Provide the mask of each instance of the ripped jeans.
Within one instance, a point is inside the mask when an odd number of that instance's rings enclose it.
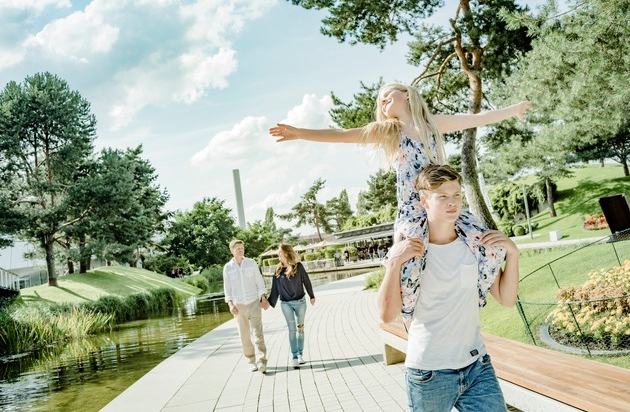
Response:
[[[304,297],[300,299],[289,301],[281,301],[281,308],[286,320],[289,332],[289,339],[291,351],[294,359],[296,359],[302,354],[304,346],[304,321],[306,309],[306,298]]]

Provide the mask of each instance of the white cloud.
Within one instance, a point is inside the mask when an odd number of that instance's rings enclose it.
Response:
[[[119,28],[107,22],[107,9],[101,8],[99,4],[95,2],[87,6],[84,11],[77,11],[62,19],[55,20],[48,24],[38,33],[28,39],[26,45],[35,48],[39,47],[43,51],[64,58],[88,64],[92,55],[99,54],[105,54],[111,51],[119,36]]]
[[[59,8],[64,8],[71,7],[71,0],[3,0],[0,4],[0,10],[4,8],[10,9],[23,10],[35,10],[39,12],[43,11],[47,6],[53,6]]]
[[[263,137],[267,134],[267,127],[268,123],[266,117],[247,117],[238,123],[230,130],[221,132],[212,137],[206,147],[194,155],[191,159],[191,163],[196,167],[213,166],[228,164],[236,165],[246,161],[250,162],[252,158],[259,158],[261,152],[268,143]]]
[[[333,106],[332,98],[330,96],[326,95],[319,99],[313,94],[307,94],[303,96],[301,104],[289,110],[286,119],[281,122],[301,127],[316,128],[325,128],[329,126],[331,122],[329,111]]]

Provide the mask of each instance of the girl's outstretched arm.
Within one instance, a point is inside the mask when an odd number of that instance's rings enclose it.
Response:
[[[483,126],[499,122],[515,116],[524,122],[524,117],[526,112],[531,105],[531,101],[523,101],[504,108],[472,114],[442,115],[433,115],[440,133],[446,133]]]
[[[364,140],[363,128],[343,129],[314,129],[298,128],[288,125],[279,123],[274,127],[269,128],[270,135],[280,137],[276,142],[281,142],[291,140],[304,140],[317,142],[334,143],[372,143]]]

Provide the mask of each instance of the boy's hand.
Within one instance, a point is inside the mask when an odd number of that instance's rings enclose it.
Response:
[[[289,140],[293,140],[298,138],[298,129],[292,126],[278,123],[275,127],[271,127],[269,130],[270,135],[281,138],[275,141],[280,142]]]
[[[487,230],[483,235],[481,239],[482,243],[487,246],[501,246],[506,248],[507,254],[512,255],[518,254],[518,249],[515,243],[506,235],[502,232],[498,230]]]

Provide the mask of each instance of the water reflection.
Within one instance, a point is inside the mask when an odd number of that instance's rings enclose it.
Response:
[[[0,358],[0,411],[97,411],[163,360],[210,330],[231,318],[225,303],[215,294],[187,300],[183,306],[167,317],[131,322],[122,325],[111,333],[72,342],[66,345],[49,347],[41,351],[4,357]]]
[[[0,411],[98,411],[128,387],[165,359],[214,328],[232,318],[227,305],[223,300],[222,286],[220,282],[212,287],[212,293],[187,300],[183,306],[167,316],[125,323],[112,332],[65,344],[52,346],[36,352],[0,357]],[[312,274],[311,279],[314,286],[350,277],[366,271],[334,272],[322,274]]]

